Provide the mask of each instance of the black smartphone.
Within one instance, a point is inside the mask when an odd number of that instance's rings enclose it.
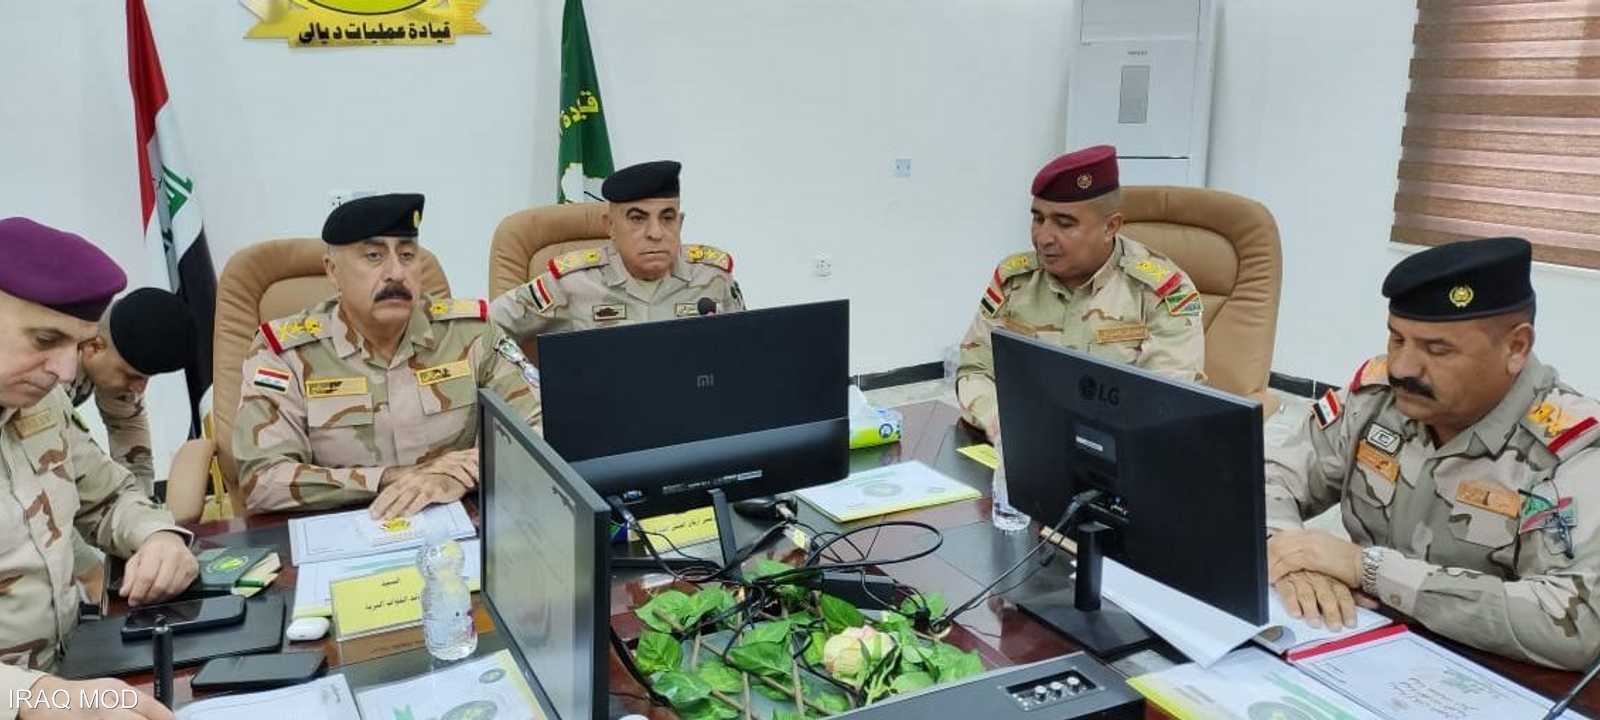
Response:
[[[244,619],[245,599],[241,596],[227,595],[160,605],[134,608],[126,617],[121,631],[122,639],[129,640],[148,638],[158,619],[162,617],[175,634],[239,623]]]
[[[213,659],[205,664],[191,682],[193,688],[199,690],[261,690],[297,684],[313,679],[322,673],[325,658],[322,651],[236,656]]]

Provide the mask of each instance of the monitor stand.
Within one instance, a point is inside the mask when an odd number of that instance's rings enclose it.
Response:
[[[690,569],[724,565],[738,555],[738,546],[732,522],[732,510],[725,494],[721,488],[713,488],[707,492],[711,497],[721,561],[713,558],[702,559],[681,557],[662,557],[658,559],[648,555],[641,557],[613,556],[610,561],[612,569],[635,570],[661,570],[664,563],[672,572],[681,572]],[[619,498],[609,498],[611,504],[630,526],[638,523],[636,519]],[[734,566],[726,575],[735,580],[742,578],[741,570]],[[656,547],[658,554],[665,549]]]
[[[1101,591],[1103,544],[1114,529],[1098,521],[1092,520],[1076,525],[1074,533],[1077,546],[1073,595],[1069,603],[1064,591],[1048,593],[1019,602],[1018,607],[1066,635],[1097,657],[1106,658],[1119,657],[1152,641],[1155,637],[1131,615],[1113,604],[1102,602]]]

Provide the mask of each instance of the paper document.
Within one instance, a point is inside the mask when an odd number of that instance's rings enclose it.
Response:
[[[368,720],[405,720],[413,718],[525,718],[545,720],[545,715],[509,651],[501,650],[491,655],[401,682],[362,691],[356,696],[362,716]]]
[[[993,470],[998,469],[1000,456],[992,444],[978,444],[965,447],[958,448],[957,452]]]
[[[1312,677],[1350,698],[1358,699],[1366,708],[1394,720],[1503,720],[1513,718],[1541,718],[1554,703],[1473,662],[1411,632],[1400,632],[1384,638],[1346,648],[1315,653],[1301,659],[1295,664]],[[1580,714],[1568,710],[1561,718],[1584,718]]]
[[[908,510],[981,497],[981,493],[971,487],[940,474],[919,461],[912,461],[854,473],[844,480],[797,491],[796,495],[835,522],[846,522]]]
[[[1262,638],[1261,643],[1276,651],[1281,647],[1286,650],[1349,636],[1390,623],[1384,616],[1363,608],[1357,608],[1357,628],[1334,632],[1314,628],[1289,616],[1274,590],[1268,589],[1268,622],[1263,625],[1254,625],[1149,578],[1108,558],[1103,561],[1102,593],[1192,660],[1208,668],[1229,652],[1260,634],[1267,633],[1277,639]]]
[[[1324,686],[1313,678],[1264,650],[1248,647],[1229,654],[1208,669],[1190,663],[1130,679],[1128,684],[1177,720],[1255,720],[1269,718],[1291,720],[1381,720],[1379,716]]]
[[[415,566],[417,552],[414,548],[349,559],[301,564],[295,586],[292,618],[313,616],[330,617],[332,613],[330,587],[333,580],[371,574],[401,567]],[[465,560],[463,571],[470,590],[477,591],[481,585],[481,552],[479,539],[460,541]]]
[[[191,702],[175,712],[177,720],[258,720],[262,718],[283,717],[298,720],[362,720],[345,678],[341,675],[333,675],[295,686],[269,691],[227,696]]]
[[[307,563],[359,557],[392,550],[420,547],[429,529],[440,526],[454,539],[473,538],[476,532],[462,504],[458,501],[447,505],[430,506],[418,514],[402,519],[380,522],[373,520],[365,509],[292,519],[288,521],[293,563],[297,566]]]

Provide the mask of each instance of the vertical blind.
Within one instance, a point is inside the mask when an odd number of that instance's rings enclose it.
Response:
[[[1391,241],[1432,246],[1463,238],[1508,235],[1524,236],[1534,244],[1537,260],[1600,269],[1600,0],[1420,0],[1415,35]]]

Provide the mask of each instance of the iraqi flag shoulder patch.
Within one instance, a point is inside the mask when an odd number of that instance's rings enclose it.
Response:
[[[1311,409],[1320,429],[1326,429],[1338,419],[1342,413],[1342,406],[1335,392],[1330,387]]]
[[[252,378],[252,384],[257,387],[281,393],[287,392],[291,378],[289,373],[269,368],[258,368]]]

